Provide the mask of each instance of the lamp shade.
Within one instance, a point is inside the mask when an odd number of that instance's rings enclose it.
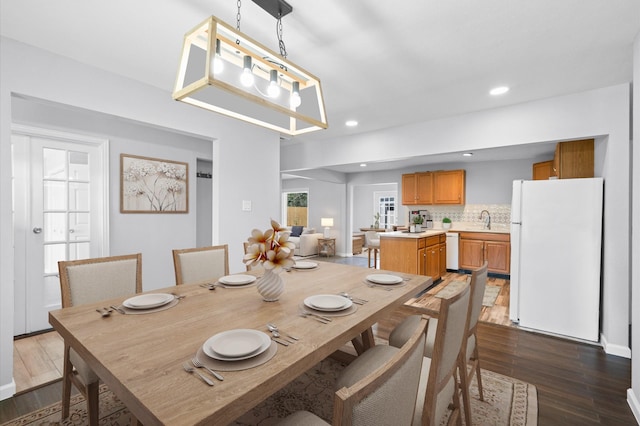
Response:
[[[333,225],[333,218],[321,218],[321,226],[326,227],[332,227]]]

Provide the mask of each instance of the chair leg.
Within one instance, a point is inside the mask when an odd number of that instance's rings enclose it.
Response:
[[[369,248],[367,249],[368,257],[368,268],[371,268],[371,249]]]
[[[460,386],[460,390],[462,394],[462,402],[464,411],[465,421],[466,426],[472,426],[469,389],[470,383],[470,378],[467,374],[466,363],[464,359],[458,359],[458,366]],[[456,399],[458,394],[456,391]]]
[[[479,359],[477,345],[476,345],[473,352],[472,359],[474,360],[476,373],[477,377],[477,383],[480,401],[484,401],[483,392],[480,364]]]
[[[73,374],[73,367],[70,360],[69,355],[70,347],[65,344],[64,349],[63,379],[62,386],[62,404],[61,419],[65,419],[69,417],[70,406],[71,382],[71,374]]]
[[[99,410],[99,382],[97,381],[87,385],[87,412],[90,426],[98,426]]]

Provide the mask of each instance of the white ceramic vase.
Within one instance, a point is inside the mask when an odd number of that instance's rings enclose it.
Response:
[[[268,302],[277,301],[284,290],[284,281],[280,274],[274,272],[270,269],[265,271],[264,275],[259,279],[257,285],[257,289],[260,294],[263,298],[263,300]]]

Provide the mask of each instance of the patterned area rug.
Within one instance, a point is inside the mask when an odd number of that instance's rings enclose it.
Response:
[[[465,283],[465,281],[453,281],[437,293],[436,292],[435,297],[447,299],[455,294],[457,294]],[[486,285],[483,300],[483,306],[491,307],[494,306],[496,300],[501,290],[501,286]]]
[[[232,423],[237,426],[270,425],[277,423],[279,419],[299,410],[310,411],[330,422],[332,414],[333,398],[333,385],[345,365],[329,358],[323,361]],[[516,426],[537,426],[537,391],[534,385],[482,369],[485,401],[479,401],[475,378],[471,389],[473,424],[481,426],[511,425]],[[64,422],[60,422],[61,403],[54,404],[4,424],[1,426],[34,425],[87,425],[85,398],[77,395],[72,397],[71,416]],[[130,413],[104,384],[100,390],[100,425],[129,425],[131,421]]]

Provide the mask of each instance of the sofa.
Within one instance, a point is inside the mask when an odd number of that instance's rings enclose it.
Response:
[[[314,228],[303,227],[299,226],[288,227],[291,232],[289,239],[289,241],[294,243],[295,245],[294,255],[299,256],[307,256],[316,255],[318,252],[318,240],[324,237],[323,233],[317,233]]]

